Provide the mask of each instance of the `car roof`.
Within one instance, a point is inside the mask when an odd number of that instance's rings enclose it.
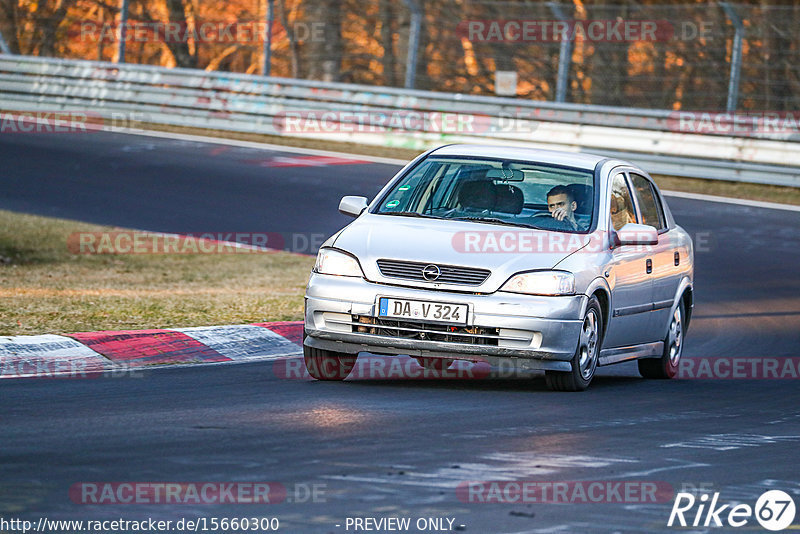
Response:
[[[430,155],[441,156],[462,156],[520,160],[541,163],[558,165],[584,169],[593,170],[599,162],[610,159],[604,156],[592,154],[511,146],[458,144],[454,144],[441,147],[432,151]]]

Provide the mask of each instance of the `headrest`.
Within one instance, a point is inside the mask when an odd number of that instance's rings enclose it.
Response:
[[[591,214],[593,201],[592,200],[593,187],[591,185],[579,184],[571,184],[566,186],[570,190],[577,205],[576,213],[587,215]]]
[[[524,197],[521,189],[515,186],[506,184],[495,184],[496,199],[493,211],[512,214],[515,215],[521,213],[524,203]]]
[[[486,180],[478,180],[474,181],[469,181],[462,184],[460,189],[458,198],[462,208],[467,208],[483,210],[488,210],[493,208],[496,202],[496,192],[493,182]]]

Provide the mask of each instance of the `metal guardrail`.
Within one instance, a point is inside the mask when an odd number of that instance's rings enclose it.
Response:
[[[257,133],[423,149],[447,142],[490,142],[596,152],[618,156],[640,164],[652,173],[783,185],[800,186],[800,162],[796,157],[799,139],[792,135],[726,136],[685,133],[675,130],[676,112],[531,101],[509,98],[476,96],[246,75],[242,74],[75,60],[0,55],[0,109],[24,111],[67,111],[92,112],[109,118],[115,113],[137,113],[143,122]],[[434,117],[450,113],[469,119],[471,127],[445,130],[430,127],[429,120],[402,120],[414,116]],[[289,117],[323,117],[332,128],[295,131],[287,127]],[[387,128],[380,126],[389,117],[400,118],[399,123]]]

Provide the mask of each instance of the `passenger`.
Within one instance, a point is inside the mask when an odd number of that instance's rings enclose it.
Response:
[[[615,230],[619,230],[628,223],[636,223],[632,208],[624,196],[620,194],[615,193],[611,195],[610,210],[613,227]]]

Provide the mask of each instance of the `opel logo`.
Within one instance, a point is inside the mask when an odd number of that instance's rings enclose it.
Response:
[[[422,271],[423,278],[428,281],[434,281],[438,279],[441,273],[441,272],[438,266],[431,264],[425,266]]]

